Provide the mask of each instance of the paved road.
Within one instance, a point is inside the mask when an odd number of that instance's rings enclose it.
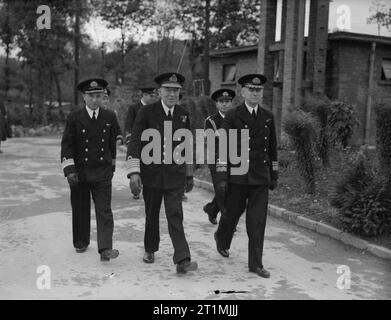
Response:
[[[161,215],[161,245],[154,264],[148,265],[142,262],[144,214],[143,200],[131,200],[124,168],[124,154],[119,154],[120,160],[113,182],[113,209],[115,217],[114,244],[120,251],[119,258],[108,263],[100,263],[96,248],[96,221],[92,214],[92,226],[91,245],[85,254],[76,254],[72,246],[71,235],[71,217],[68,186],[62,174],[59,162],[59,138],[22,138],[8,140],[2,146],[4,153],[0,157],[0,299],[210,299],[391,299],[391,267],[389,262],[348,247],[336,241],[279,220],[269,217],[266,231],[264,263],[273,276],[269,279],[263,279],[247,271],[247,238],[243,217],[240,223],[232,245],[230,259],[225,259],[216,252],[213,237],[215,226],[209,224],[201,208],[212,196],[204,190],[194,189],[184,206],[185,218],[185,229],[194,260],[199,262],[199,270],[178,277],[172,262],[172,248],[163,211]],[[349,276],[350,269],[350,287],[338,277]],[[229,293],[220,293],[223,291],[244,291]]]

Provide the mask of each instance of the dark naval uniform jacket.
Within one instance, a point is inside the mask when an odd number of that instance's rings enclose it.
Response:
[[[228,112],[224,119],[223,128],[228,131],[230,129],[249,129],[248,145],[249,155],[248,159],[242,159],[242,161],[247,161],[249,165],[248,172],[242,175],[232,175],[232,167],[240,167],[240,164],[234,165],[230,163],[228,158],[228,163],[218,163],[216,168],[218,180],[227,180],[231,183],[243,185],[269,185],[272,180],[278,180],[277,142],[274,118],[272,112],[259,106],[256,121],[249,112],[245,104],[243,103],[235,109]],[[237,138],[237,146],[238,154],[240,153],[242,141],[240,131],[238,131]],[[232,142],[228,140],[228,146],[232,146]]]
[[[204,130],[211,129],[214,131],[215,135],[215,143],[214,158],[215,162],[214,164],[210,163],[208,166],[214,173],[216,169],[216,162],[218,161],[219,155],[219,134],[217,130],[221,129],[224,121],[224,119],[219,112],[216,113],[206,118],[205,121],[204,126]],[[205,154],[207,155],[206,151]]]
[[[111,110],[100,108],[96,123],[91,119],[85,107],[72,112],[68,117],[61,144],[61,158],[65,177],[70,173],[78,173],[79,182],[95,182],[111,179],[115,170],[116,150],[116,138],[120,135],[118,122],[115,113]]]
[[[170,140],[165,140],[164,133],[164,122],[169,120],[163,108],[161,101],[152,104],[143,106],[138,113],[132,131],[131,139],[127,147],[127,162],[128,178],[133,173],[141,173],[142,182],[144,186],[168,190],[166,189],[184,188],[186,181],[186,176],[193,176],[192,165],[184,163],[180,164],[174,162],[174,154],[171,163],[164,163],[164,154],[170,151],[169,144],[172,144],[171,152],[174,153],[176,146],[180,144],[184,139],[173,141],[174,132],[178,129],[186,129],[190,130],[190,124],[189,113],[182,107],[177,104],[174,108],[172,123],[172,135]],[[147,164],[142,161],[141,156],[142,149],[151,142],[145,141],[141,141],[141,135],[145,129],[154,129],[159,132],[160,140],[161,154],[159,155],[160,163],[155,163]],[[192,151],[193,146],[189,147]],[[181,154],[184,155],[184,149]]]
[[[137,103],[129,106],[125,120],[124,126],[124,130],[125,142],[129,143],[130,138],[137,114],[139,110],[143,105],[141,101]]]

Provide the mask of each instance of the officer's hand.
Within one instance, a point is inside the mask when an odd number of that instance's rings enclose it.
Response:
[[[194,185],[194,180],[192,176],[188,176],[187,178],[186,176],[186,180],[185,193],[187,193],[189,192],[193,189]]]
[[[70,186],[72,187],[77,186],[79,182],[78,179],[78,174],[76,173],[71,173],[67,175],[67,179]]]
[[[140,194],[142,188],[142,184],[141,177],[138,173],[135,173],[130,176],[130,180],[129,184],[131,191],[134,195],[136,195]]]
[[[224,181],[219,181],[216,186],[216,192],[222,195],[225,195],[226,194],[228,189],[228,185],[227,181],[223,180]]]
[[[278,183],[277,180],[271,180],[269,187],[270,190],[275,190],[273,189],[277,188]]]

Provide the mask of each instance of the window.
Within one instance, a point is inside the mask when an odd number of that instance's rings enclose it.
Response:
[[[234,82],[236,77],[236,65],[234,64],[225,64],[227,65],[223,65],[223,82]]]
[[[381,80],[386,81],[391,81],[391,59],[383,59],[382,62],[382,71]]]

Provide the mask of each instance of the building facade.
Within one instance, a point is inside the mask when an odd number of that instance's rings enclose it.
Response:
[[[375,143],[375,114],[373,109],[376,104],[382,102],[391,104],[391,38],[345,32],[328,33],[327,44],[321,51],[324,58],[317,59],[311,52],[313,44],[309,38],[303,38],[303,52],[299,66],[302,72],[298,78],[295,71],[285,69],[292,67],[298,67],[297,61],[290,64],[285,64],[286,54],[286,43],[282,42],[270,44],[268,52],[269,58],[267,64],[272,67],[272,81],[269,81],[270,89],[265,91],[264,105],[275,113],[279,130],[281,134],[281,123],[284,118],[284,110],[288,109],[297,98],[294,91],[284,95],[284,86],[298,89],[302,98],[308,93],[318,93],[327,95],[331,100],[339,100],[355,105],[358,119],[360,123],[351,142],[354,144]],[[235,83],[243,74],[261,72],[259,65],[259,45],[246,47],[226,49],[211,52],[210,69],[211,92],[219,88],[229,88],[235,90],[239,95],[240,89]],[[294,75],[294,80],[301,82],[292,84],[288,82],[290,75]]]

